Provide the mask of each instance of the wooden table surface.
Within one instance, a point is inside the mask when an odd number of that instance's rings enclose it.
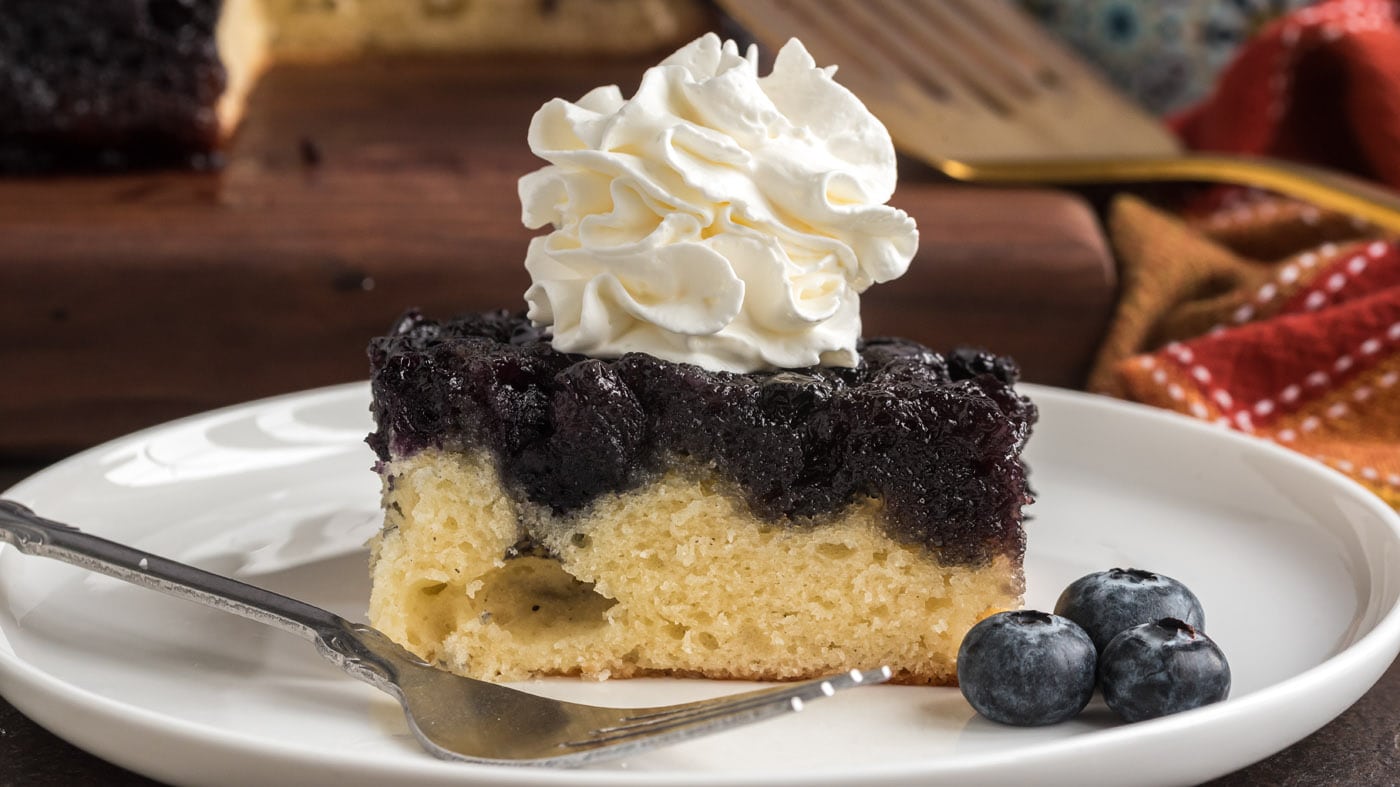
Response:
[[[522,262],[532,232],[521,225],[516,180],[541,165],[524,141],[532,113],[553,95],[577,97],[599,83],[636,84],[645,62],[488,61],[446,57],[276,66],[258,83],[222,173],[157,172],[105,177],[0,179],[0,337],[0,364],[26,385],[0,387],[0,455],[60,453],[175,417],[273,394],[365,378],[365,344],[411,305],[437,318],[468,310],[523,309],[528,277]],[[969,342],[1017,357],[1030,381],[1068,387],[1082,381],[1113,304],[1116,272],[1093,210],[1074,195],[1041,189],[991,191],[931,182],[908,166],[894,201],[921,224],[920,252],[905,277],[870,289],[861,299],[867,333],[904,335],[943,349]]]
[[[491,112],[464,113],[459,105],[418,102],[412,125],[442,141],[464,133],[467,143],[403,145],[404,117],[363,111],[402,81],[450,95],[466,77],[434,64],[400,63],[390,72],[369,67],[339,71],[342,84],[326,83],[326,73],[287,68],[268,78],[276,89],[256,97],[235,158],[223,176],[166,175],[64,180],[61,189],[44,182],[0,183],[0,306],[0,335],[25,340],[0,349],[11,383],[18,364],[29,364],[25,390],[0,399],[0,489],[8,487],[62,452],[170,416],[292,387],[363,377],[362,342],[413,298],[431,297],[440,311],[474,297],[484,306],[516,301],[523,286],[517,264],[527,233],[519,227],[513,179],[532,164],[522,148],[485,150],[478,141],[523,135],[523,122],[544,95],[581,93],[596,77],[574,75],[577,86],[559,90],[559,70],[528,66],[507,80],[472,83],[496,102]],[[934,277],[886,287],[876,321],[886,331],[950,338],[998,335],[1024,353],[1034,380],[1071,385],[1086,363],[1113,293],[1111,262],[1090,211],[1072,197],[1039,191],[999,194],[933,191],[921,196],[926,244],[941,264]],[[1268,760],[1217,782],[1221,784],[1400,784],[1400,669],[1394,666],[1366,697],[1323,730]],[[0,701],[0,785],[146,785],[152,783],[70,747]],[[122,284],[151,287],[170,318],[133,325]],[[292,348],[267,366],[268,337],[313,335],[318,316],[336,315],[335,336]],[[247,304],[257,309],[229,309],[223,322],[194,324],[191,298],[207,311],[209,303]],[[443,254],[460,255],[464,268],[444,278]],[[979,292],[980,282],[1000,264],[1003,285]],[[316,122],[308,122],[307,102],[288,98],[318,94]],[[612,67],[619,81],[636,78],[636,66]],[[502,263],[513,266],[504,275],[472,281]],[[205,237],[204,251],[191,258],[188,238]],[[264,292],[272,280],[300,291]],[[162,369],[184,369],[189,374],[160,376]],[[345,351],[327,358],[327,346]]]

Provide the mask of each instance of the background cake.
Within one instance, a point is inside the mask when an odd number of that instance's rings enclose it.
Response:
[[[262,70],[272,61],[349,59],[368,53],[530,52],[615,54],[650,50],[695,35],[707,21],[700,7],[689,0],[471,0],[129,0],[14,0],[0,4],[0,172],[40,172],[58,169],[119,169],[148,166],[207,166],[221,162],[217,152],[238,124],[245,100]]]

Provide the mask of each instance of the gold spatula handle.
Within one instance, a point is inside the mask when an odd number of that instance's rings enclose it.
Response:
[[[1271,159],[1209,154],[1194,154],[1181,156],[1161,157],[970,162],[944,161],[940,168],[953,179],[982,183],[1100,183],[1190,181],[1233,184],[1270,190],[1361,218],[1392,232],[1400,232],[1400,193],[1348,175],[1307,165]]]

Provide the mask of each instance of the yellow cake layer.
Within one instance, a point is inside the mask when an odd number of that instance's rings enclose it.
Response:
[[[370,623],[420,656],[464,675],[499,681],[542,675],[580,675],[597,679],[658,674],[761,680],[803,679],[850,669],[890,665],[901,683],[954,684],[956,651],[965,631],[987,614],[1019,606],[1023,584],[1020,564],[1002,556],[981,567],[942,565],[927,550],[894,541],[883,531],[881,502],[870,499],[819,525],[789,528],[758,520],[712,472],[672,472],[637,490],[604,496],[582,513],[557,519],[507,496],[489,454],[429,451],[388,464],[385,476],[386,527],[373,542]],[[505,557],[521,536],[521,522],[528,522],[557,560],[541,556]]]
[[[702,33],[710,23],[703,5],[695,0],[557,0],[551,4],[523,0],[223,0],[215,39],[228,81],[216,109],[224,135],[231,136],[240,120],[248,97],[262,72],[273,62],[326,61],[346,60],[369,54],[479,54],[623,55],[658,51],[678,45]]]
[[[642,53],[677,45],[703,32],[708,22],[703,5],[693,0],[555,0],[549,4],[532,0],[225,0],[226,4],[254,4],[267,21],[269,49],[280,59],[319,59],[352,56],[364,53],[472,52],[481,53]]]

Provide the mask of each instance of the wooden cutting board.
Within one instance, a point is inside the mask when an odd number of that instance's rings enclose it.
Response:
[[[491,61],[433,58],[322,65],[277,65],[260,81],[222,173],[165,173],[0,181],[0,456],[52,456],[170,418],[261,396],[366,377],[365,342],[411,305],[438,317],[469,309],[521,308],[528,279],[521,261],[532,233],[520,225],[515,180],[538,165],[524,141],[530,116],[550,96],[576,97],[597,84],[616,82],[629,94],[650,59],[630,62]],[[910,166],[893,203],[915,215],[921,230],[921,251],[907,276],[866,293],[863,311],[867,335],[897,332],[941,348],[968,342],[1018,357],[1030,381],[1077,386],[1111,310],[1115,281],[1112,261],[1092,211],[1075,196],[1043,190],[988,191],[942,185]]]

